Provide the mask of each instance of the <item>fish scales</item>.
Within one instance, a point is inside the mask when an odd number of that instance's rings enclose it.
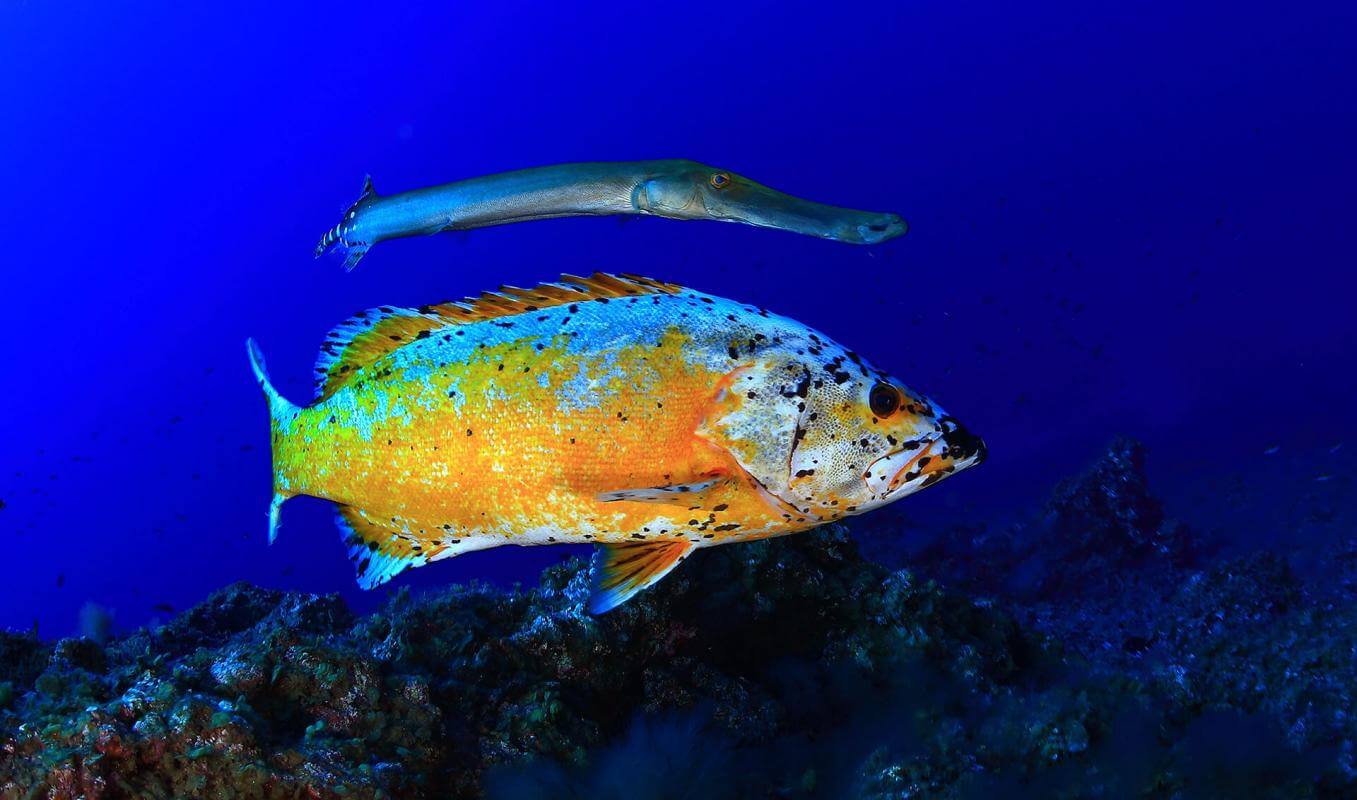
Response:
[[[484,297],[474,305],[380,310],[366,316],[320,365],[328,381],[317,404],[300,409],[275,396],[259,362],[256,367],[274,410],[275,508],[290,496],[309,495],[336,501],[361,583],[375,585],[410,566],[501,544],[595,543],[606,546],[597,609],[605,610],[657,579],[695,548],[795,532],[876,507],[969,466],[983,456],[983,445],[926,399],[903,387],[856,355],[801,324],[748,305],[686,289],[596,275],[573,288],[581,293],[542,307],[503,297]],[[446,313],[465,315],[469,321],[448,321]]]
[[[673,321],[672,306],[698,302],[661,294],[645,302],[587,303],[576,311],[553,307],[507,328],[498,321],[473,322],[460,337],[448,333],[414,342],[368,367],[328,400],[302,412],[283,435],[296,445],[279,476],[286,491],[320,496],[365,509],[416,536],[439,537],[448,524],[472,545],[537,536],[550,527],[557,542],[628,537],[635,524],[622,509],[594,501],[595,494],[621,487],[687,482],[712,459],[694,453],[693,433],[711,399],[713,383],[731,367],[724,341],[717,358],[707,358],[714,342],[695,341],[683,316]]]

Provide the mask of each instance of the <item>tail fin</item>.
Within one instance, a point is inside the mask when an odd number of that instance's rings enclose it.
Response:
[[[282,397],[272,385],[268,376],[263,355],[256,342],[252,338],[247,340],[247,350],[254,375],[268,402],[270,415],[271,445],[274,449],[274,471],[273,494],[268,513],[268,540],[270,544],[275,540],[278,527],[281,505],[293,495],[279,490],[277,475],[276,447],[281,440],[277,435],[279,420],[285,415],[292,415],[298,407]]]
[[[353,270],[372,244],[355,240],[355,228],[362,210],[378,198],[372,184],[370,176],[366,176],[363,188],[359,198],[346,211],[338,224],[323,235],[316,248],[315,255],[317,259],[333,246],[336,252],[344,257],[344,266],[346,270]]]

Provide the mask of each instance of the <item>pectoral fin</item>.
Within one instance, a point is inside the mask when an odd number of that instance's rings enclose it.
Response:
[[[591,614],[601,614],[617,607],[639,592],[663,578],[694,550],[695,546],[687,540],[669,540],[627,544],[597,545],[591,566],[592,592],[586,605]]]
[[[719,477],[706,480],[674,485],[629,489],[599,493],[595,498],[601,502],[612,502],[625,501],[667,504],[682,504],[691,506],[699,503],[702,496],[728,483],[729,478]]]

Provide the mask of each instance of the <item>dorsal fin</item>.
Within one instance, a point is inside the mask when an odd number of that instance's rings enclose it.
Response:
[[[420,312],[437,316],[455,324],[475,322],[532,312],[542,309],[592,300],[658,294],[674,294],[683,290],[680,286],[634,275],[595,273],[587,278],[565,274],[558,282],[542,284],[528,289],[504,285],[498,292],[483,293],[480,297],[442,303],[421,307]]]
[[[559,282],[543,284],[529,289],[505,286],[497,292],[486,292],[479,297],[424,306],[418,309],[383,307],[363,312],[335,328],[326,338],[316,364],[317,400],[324,400],[340,388],[356,371],[408,343],[429,336],[432,331],[445,327],[507,317],[553,307],[594,300],[657,294],[674,294],[683,290],[680,286],[633,275],[596,273],[588,277],[563,275]]]

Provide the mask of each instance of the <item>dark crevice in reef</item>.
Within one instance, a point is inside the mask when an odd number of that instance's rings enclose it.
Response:
[[[870,561],[844,528],[700,552],[653,590],[600,619],[580,613],[588,582],[578,561],[548,569],[537,589],[517,594],[474,585],[417,597],[399,594],[378,614],[355,619],[338,599],[231,585],[166,625],[99,645],[75,638],[49,644],[24,634],[0,634],[0,798],[336,797],[561,797],[618,798],[1323,797],[1357,790],[1351,763],[1357,615],[1341,591],[1322,600],[1277,557],[1263,553],[1222,561],[1189,529],[1168,519],[1147,488],[1141,446],[1122,439],[1085,474],[1060,485],[1038,517],[995,530],[962,525],[943,532],[904,569],[891,569],[893,532],[865,517],[856,530]],[[1333,553],[1333,575],[1350,583],[1350,548]]]

